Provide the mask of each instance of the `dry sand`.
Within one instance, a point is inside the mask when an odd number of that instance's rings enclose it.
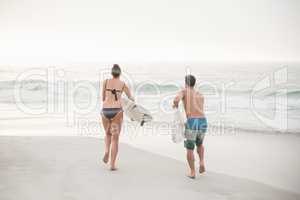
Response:
[[[119,171],[111,172],[108,167],[100,162],[103,146],[103,141],[96,138],[82,137],[36,137],[0,136],[0,200],[39,199],[48,200],[61,199],[150,199],[198,199],[273,199],[300,199],[300,195],[246,179],[237,178],[209,171],[203,175],[198,175],[196,180],[185,178],[186,166],[181,162],[121,144],[120,151]]]

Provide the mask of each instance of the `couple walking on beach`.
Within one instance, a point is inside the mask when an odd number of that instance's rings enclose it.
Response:
[[[185,88],[178,93],[173,102],[173,108],[178,108],[179,103],[182,99],[185,111],[187,117],[187,121],[185,125],[185,138],[184,145],[187,150],[187,159],[190,169],[188,177],[193,178],[196,176],[194,152],[196,146],[200,162],[199,173],[205,173],[203,138],[207,128],[207,122],[204,113],[204,97],[197,91],[194,88],[197,79],[192,75],[187,75],[185,78]],[[119,136],[121,129],[123,118],[123,112],[121,102],[121,96],[123,91],[129,99],[134,100],[129,88],[124,82],[120,80],[121,70],[117,64],[114,64],[111,73],[113,78],[105,80],[103,84],[102,97],[103,102],[102,115],[102,121],[105,132],[105,150],[103,160],[104,163],[108,163],[110,159],[110,168],[112,171],[117,170],[116,165],[116,160],[118,152]]]

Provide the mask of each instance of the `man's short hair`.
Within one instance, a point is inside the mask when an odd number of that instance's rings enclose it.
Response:
[[[196,78],[192,75],[189,75],[185,76],[185,84],[190,87],[194,87],[196,82]]]

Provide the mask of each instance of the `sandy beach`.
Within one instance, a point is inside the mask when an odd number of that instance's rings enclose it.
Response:
[[[263,134],[259,133],[236,131],[237,132],[220,134],[208,133],[204,140],[205,150],[205,157],[207,168],[210,172],[225,174],[229,176],[246,179],[253,181],[262,183],[276,188],[299,193],[300,183],[300,176],[299,172],[300,164],[299,154],[300,150],[300,138],[297,134],[275,133],[271,134],[269,133]],[[65,120],[56,117],[34,118],[24,119],[20,115],[20,119],[2,120],[0,138],[6,138],[12,136],[27,136],[37,138],[49,137],[52,138],[62,138],[69,136],[83,138],[86,140],[90,137],[97,141],[103,139],[103,128],[99,127],[97,116],[93,116],[89,119],[92,125],[97,124],[96,128],[78,127],[67,127]],[[125,121],[125,126],[121,134],[120,142],[131,147],[137,148],[137,151],[145,151],[176,160],[186,167],[185,150],[182,143],[174,144],[168,131],[159,128],[153,124],[147,124],[143,127],[134,127],[132,122]],[[104,148],[98,146],[103,144],[100,141],[94,153],[99,158]],[[2,164],[7,161],[1,159]],[[121,163],[124,159],[121,154]],[[87,120],[83,120],[85,126]],[[95,159],[91,157],[91,162]],[[134,160],[130,162],[140,162]],[[182,169],[177,172],[182,173]],[[9,148],[13,149],[14,145]],[[123,154],[123,150],[119,153]]]
[[[257,134],[252,132],[248,133],[240,131],[233,134],[226,133],[222,135],[207,134],[204,141],[206,155],[205,157],[207,168],[214,172],[225,174],[232,176],[256,181],[279,188],[299,193],[300,183],[300,176],[299,172],[300,164],[299,154],[300,148],[300,138],[298,135],[282,133],[266,134]],[[180,161],[185,164],[186,163],[185,150],[182,143],[176,144],[172,143],[169,135],[165,132],[160,132],[156,135],[146,134],[141,131],[134,136],[122,136],[122,141],[132,146]]]
[[[183,163],[175,160],[130,147],[128,145],[122,144],[120,148],[120,154],[119,171],[111,172],[100,160],[103,145],[103,141],[97,138],[83,137],[13,137],[0,136],[0,157],[1,161],[0,170],[0,189],[1,199],[11,200],[20,199],[116,199],[194,199],[299,199],[300,195],[246,179],[238,178],[208,171],[205,175],[198,175],[197,180],[192,180],[185,177],[186,167]]]
[[[134,0],[124,1],[23,0],[0,0],[0,183],[0,200],[188,200],[210,199],[243,200],[300,200],[300,11],[300,0],[280,0],[212,1],[204,0],[182,1],[159,0],[147,1]],[[111,143],[112,162],[108,165],[102,162],[103,154],[109,150],[109,138],[104,137],[110,133],[114,136]],[[186,175],[194,175],[192,151],[186,151],[193,146],[196,141],[199,154],[195,151],[197,177],[193,180]],[[201,167],[204,159],[206,173],[198,174],[201,155]],[[116,166],[118,170],[113,172],[117,145],[118,141],[119,147]],[[182,138],[178,142],[173,138]]]

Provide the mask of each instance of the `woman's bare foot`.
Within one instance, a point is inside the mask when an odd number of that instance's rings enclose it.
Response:
[[[197,177],[193,176],[187,175],[188,178],[195,179]]]
[[[205,171],[205,166],[204,165],[200,165],[199,172],[200,173],[204,173]]]
[[[192,179],[195,179],[196,175],[195,176],[195,171],[191,171],[187,176]]]
[[[105,154],[102,160],[103,160],[104,163],[107,164],[109,160],[109,153],[105,153]]]

